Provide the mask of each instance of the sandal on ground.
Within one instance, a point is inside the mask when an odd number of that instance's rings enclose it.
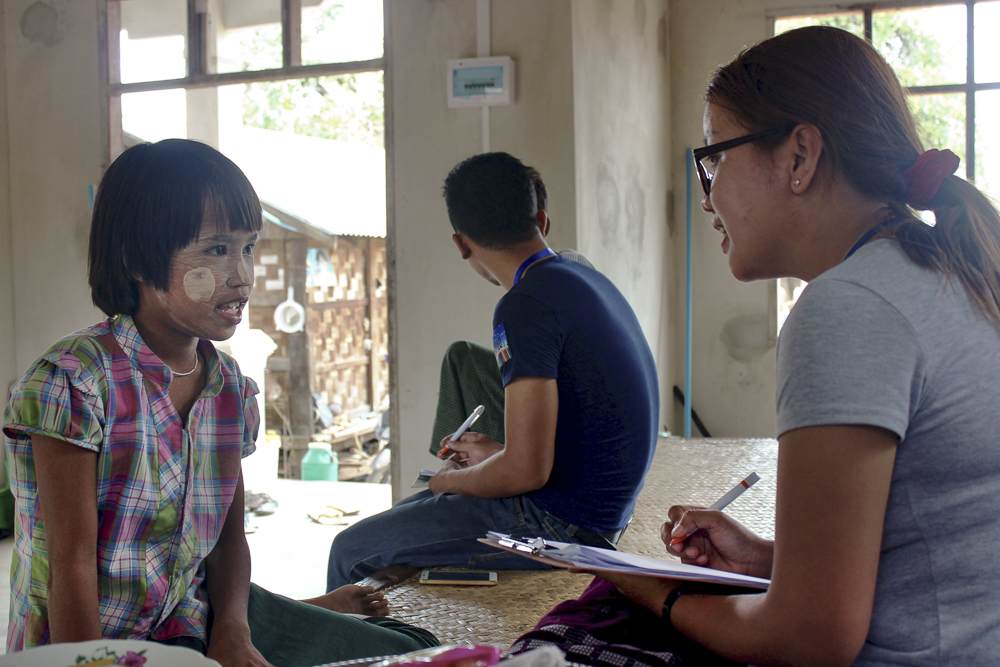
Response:
[[[343,521],[344,517],[359,515],[360,510],[346,511],[331,505],[327,505],[317,510],[306,515],[313,521],[325,525],[347,525],[347,521]]]
[[[265,493],[246,493],[245,508],[259,516],[274,514],[278,507],[278,502]]]

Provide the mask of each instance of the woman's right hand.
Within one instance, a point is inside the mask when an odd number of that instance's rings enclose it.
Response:
[[[668,553],[680,557],[684,563],[763,578],[770,578],[773,555],[773,543],[758,536],[746,527],[725,513],[691,506],[672,506],[668,513],[668,520],[662,525],[660,534]],[[683,541],[671,546],[671,542],[676,538],[686,538]]]

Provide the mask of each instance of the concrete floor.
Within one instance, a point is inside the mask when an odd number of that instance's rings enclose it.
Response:
[[[347,526],[327,526],[312,522],[306,515],[330,504],[347,511],[360,510],[359,516],[344,519],[350,524],[391,507],[391,487],[387,484],[287,480],[279,479],[258,490],[267,493],[278,502],[278,510],[270,516],[251,516],[251,525],[256,526],[256,532],[247,535],[253,563],[252,582],[273,592],[297,599],[319,595],[325,592],[327,562],[332,539]],[[10,565],[14,542],[12,536],[0,541],[0,590],[9,590]],[[0,628],[4,641],[0,643],[0,654],[2,654],[8,627],[9,595],[0,595]]]
[[[391,486],[387,484],[287,480],[278,479],[265,491],[279,503],[278,512],[269,516],[251,516],[251,524],[257,527],[256,532],[246,535],[252,557],[252,582],[268,590],[297,600],[324,594],[328,559],[332,539],[347,526],[331,526],[318,524],[310,520],[306,514],[317,512],[329,504],[346,511],[360,510],[360,515],[344,518],[347,525],[391,507]]]

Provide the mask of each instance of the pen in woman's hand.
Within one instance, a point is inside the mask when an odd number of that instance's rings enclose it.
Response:
[[[760,479],[756,472],[752,473],[708,508],[708,510],[719,511],[723,509],[731,503]],[[683,542],[696,531],[693,531],[687,535],[674,537],[670,543],[670,547]]]

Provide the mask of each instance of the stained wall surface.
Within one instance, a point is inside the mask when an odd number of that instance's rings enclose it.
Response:
[[[664,0],[576,0],[572,3],[575,152],[577,222],[580,250],[618,286],[633,307],[656,357],[662,385],[669,378],[668,333],[665,317],[671,264],[667,232],[667,193],[670,180],[669,93],[670,76],[667,47],[668,3]],[[661,385],[661,404],[669,406],[670,395]]]
[[[103,316],[92,306],[87,285],[86,258],[89,228],[89,186],[99,183],[103,161],[97,42],[100,0],[77,2],[32,2],[28,0],[7,0],[4,5],[7,100],[6,136],[8,151],[13,290],[13,309],[0,313],[0,320],[12,322],[16,344],[15,372],[20,372],[56,339],[99,320]]]
[[[10,214],[10,193],[7,121],[7,110],[8,100],[6,80],[6,27],[4,6],[0,2],[0,411],[5,409],[8,396],[7,388],[14,381],[16,374],[16,342],[14,336],[13,305],[13,250]]]

